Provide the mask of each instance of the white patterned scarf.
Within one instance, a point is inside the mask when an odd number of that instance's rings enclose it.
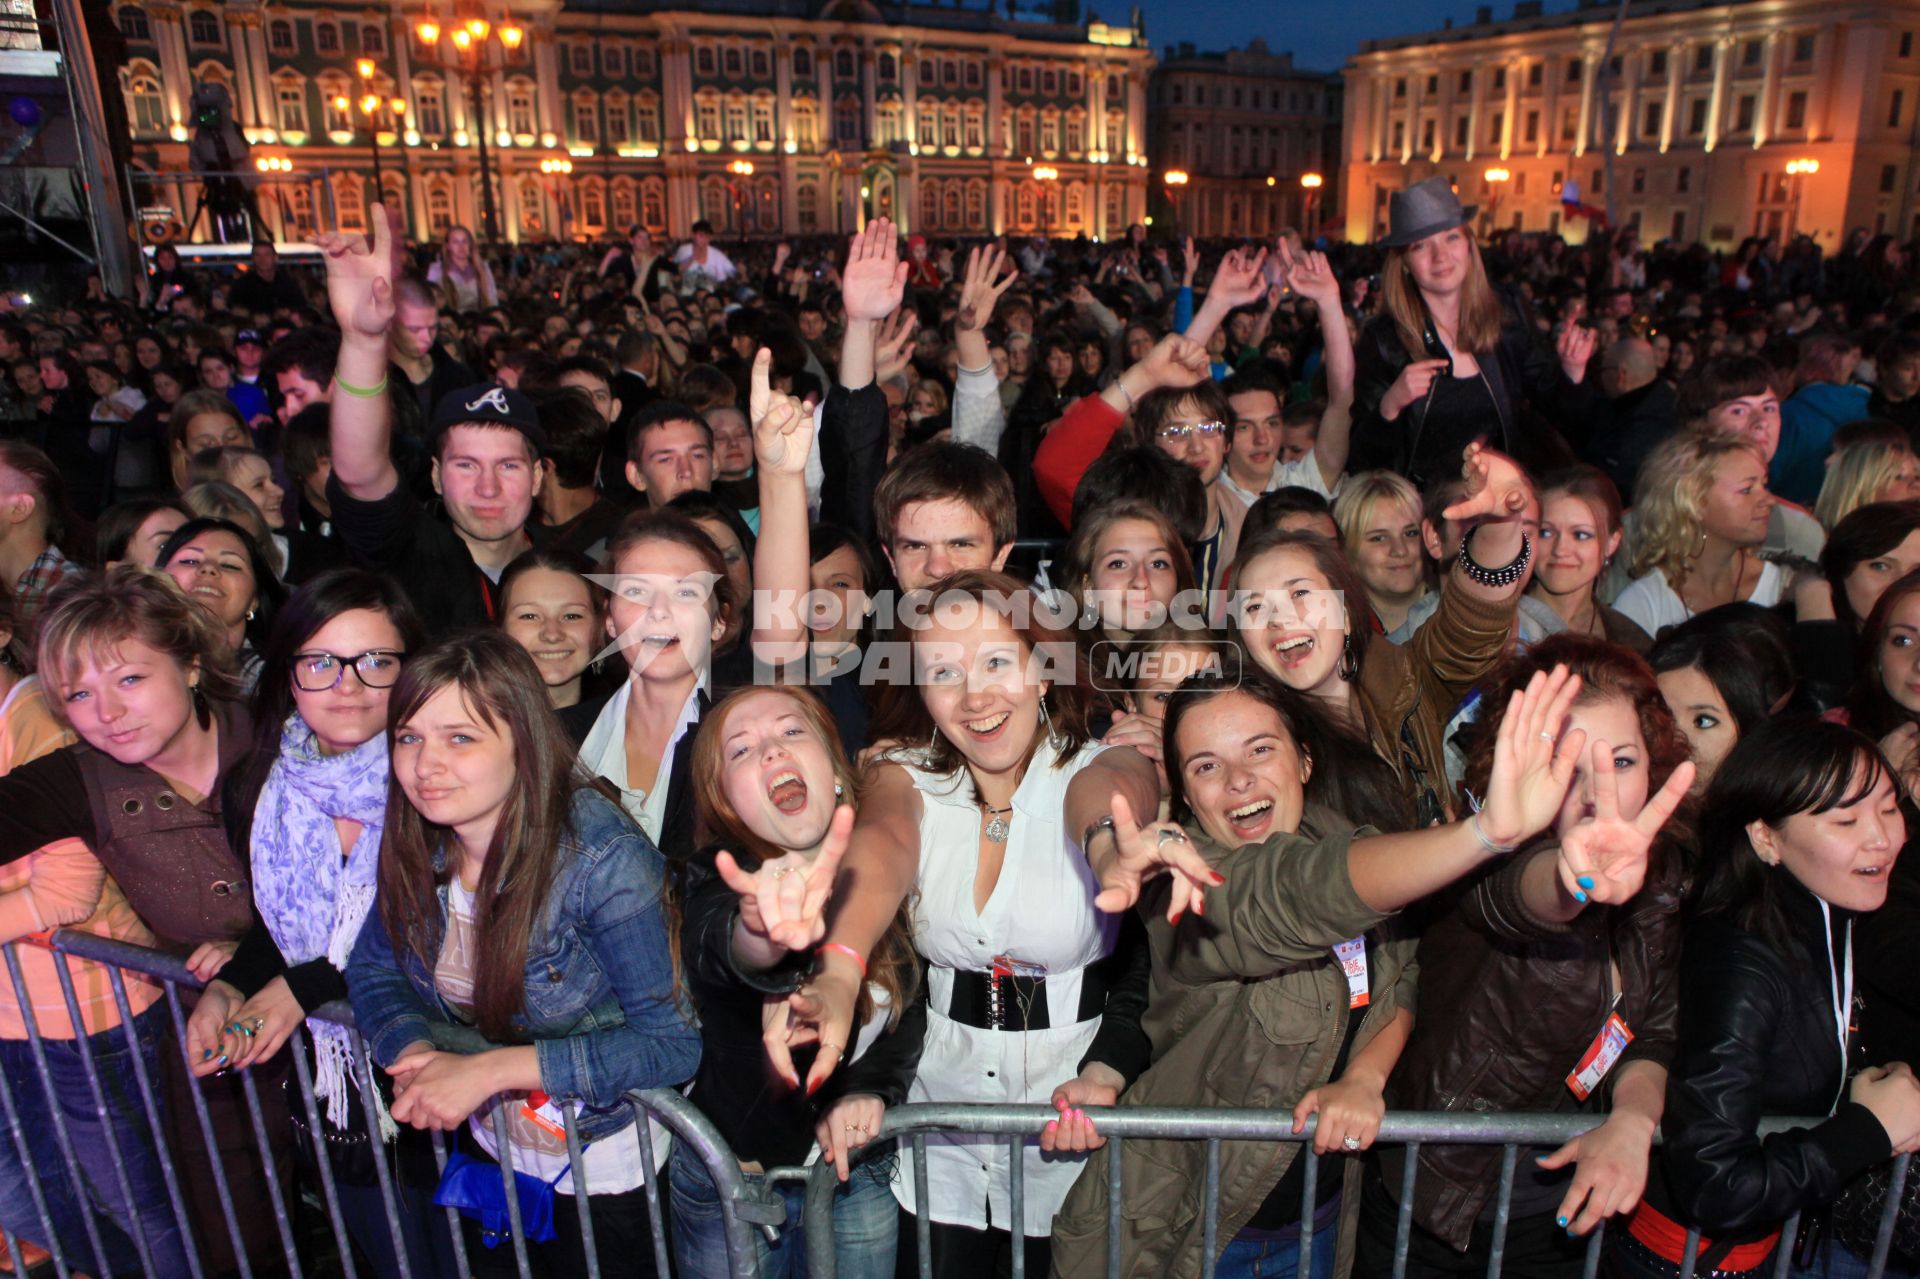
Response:
[[[296,710],[284,725],[279,753],[257,801],[251,833],[251,864],[255,905],[289,966],[323,958],[342,971],[375,898],[378,858],[391,773],[384,732],[346,753],[322,755],[315,735]],[[347,1030],[333,1023],[311,1018],[307,1021],[318,1065],[315,1090],[327,1103],[327,1117],[337,1127],[346,1127],[351,1041]],[[343,857],[335,819],[351,820],[362,827],[349,856]],[[390,1140],[396,1132],[376,1089],[375,1101],[382,1137]]]

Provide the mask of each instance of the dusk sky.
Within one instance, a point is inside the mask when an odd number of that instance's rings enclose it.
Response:
[[[1475,0],[1390,0],[1384,4],[1356,4],[1351,0],[1289,0],[1285,3],[1233,3],[1228,0],[1137,0],[1145,18],[1149,40],[1157,53],[1170,43],[1189,40],[1203,51],[1242,46],[1252,37],[1263,37],[1272,51],[1294,51],[1296,65],[1319,70],[1335,71],[1364,39],[1438,29],[1449,15],[1458,23],[1473,20]],[[1108,21],[1126,22],[1133,0],[1091,0],[1090,7]],[[1495,16],[1511,15],[1512,0],[1494,0]],[[1562,0],[1546,5],[1549,12],[1571,8]]]

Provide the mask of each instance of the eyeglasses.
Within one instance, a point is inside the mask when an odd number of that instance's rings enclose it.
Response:
[[[1225,424],[1219,421],[1208,421],[1189,425],[1178,423],[1163,425],[1156,432],[1156,438],[1162,441],[1183,442],[1196,434],[1202,438],[1208,440],[1219,438],[1226,434],[1227,428]]]
[[[317,651],[295,654],[290,663],[295,684],[301,691],[314,692],[329,691],[339,686],[347,669],[351,666],[362,685],[368,688],[388,688],[396,682],[404,659],[404,652],[392,650],[373,650],[350,656]]]

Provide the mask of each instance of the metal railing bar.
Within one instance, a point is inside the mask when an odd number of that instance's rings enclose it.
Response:
[[[498,1165],[503,1183],[512,1247],[520,1279],[531,1279],[528,1249],[519,1202],[517,1178],[506,1112],[507,1102],[497,1099],[491,1112],[490,1121],[495,1138]]]
[[[197,1125],[208,1157],[208,1163],[236,1262],[243,1279],[252,1279],[251,1265],[240,1229],[223,1161],[217,1157],[218,1145],[202,1086],[196,1081],[186,1087],[192,1098]],[[165,987],[178,1052],[190,1078],[192,1062],[186,1031],[186,1018],[179,996],[179,984],[169,981]]]
[[[129,1049],[132,1066],[171,1207],[180,1232],[182,1246],[192,1279],[202,1279],[203,1271],[198,1249],[195,1245],[190,1214],[180,1185],[177,1166],[167,1143],[166,1127],[154,1085],[149,1076],[137,1034],[134,1030],[130,1004],[125,987],[124,970],[117,967],[106,967],[124,1037]],[[60,959],[62,971],[66,973],[68,960],[63,954]]]
[[[339,1203],[339,1196],[328,1151],[306,1055],[307,1033],[304,1025],[296,1027],[289,1039],[287,1049],[293,1056],[293,1066],[323,1195],[346,1279],[357,1279],[351,1241]],[[377,1134],[377,1127],[370,1132]]]
[[[579,1223],[584,1262],[588,1279],[599,1279],[600,1271],[593,1230],[583,1154],[584,1149],[579,1139],[576,1119],[577,1103],[568,1103],[561,1106],[566,1147],[573,1178],[573,1187]],[[644,1128],[645,1116],[637,1116],[637,1120]],[[647,1154],[643,1145],[642,1154]]]
[[[358,1096],[366,1129],[377,1183],[388,1218],[388,1231],[401,1279],[411,1279],[411,1259],[399,1209],[398,1198],[387,1158],[387,1146],[379,1120],[377,1084],[372,1075],[372,1069],[363,1052],[350,1052],[353,1070],[353,1087]]]
[[[1409,1142],[1406,1148],[1401,1190],[1398,1203],[1393,1263],[1393,1279],[1404,1279],[1410,1253],[1413,1208],[1420,1149],[1419,1142]]]
[[[1517,1165],[1518,1146],[1510,1143],[1503,1145],[1499,1185],[1487,1271],[1487,1279],[1499,1279],[1502,1271],[1511,1211],[1511,1197]]]

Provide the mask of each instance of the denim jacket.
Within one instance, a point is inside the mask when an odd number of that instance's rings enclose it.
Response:
[[[660,854],[619,806],[593,788],[575,790],[550,892],[527,945],[524,1009],[512,1021],[517,1039],[535,1046],[543,1090],[557,1100],[582,1102],[581,1137],[597,1140],[626,1126],[633,1112],[616,1104],[626,1090],[675,1086],[693,1076],[700,1056],[700,1035],[676,990],[662,903],[663,862]],[[395,952],[377,908],[369,914],[345,970],[356,1021],[378,1063],[389,1066],[412,1043],[428,1041],[443,1049],[473,1053],[493,1047],[461,1022],[435,989],[431,967],[409,951]],[[437,956],[444,934],[448,891],[443,881],[437,889],[440,911],[429,950]]]

